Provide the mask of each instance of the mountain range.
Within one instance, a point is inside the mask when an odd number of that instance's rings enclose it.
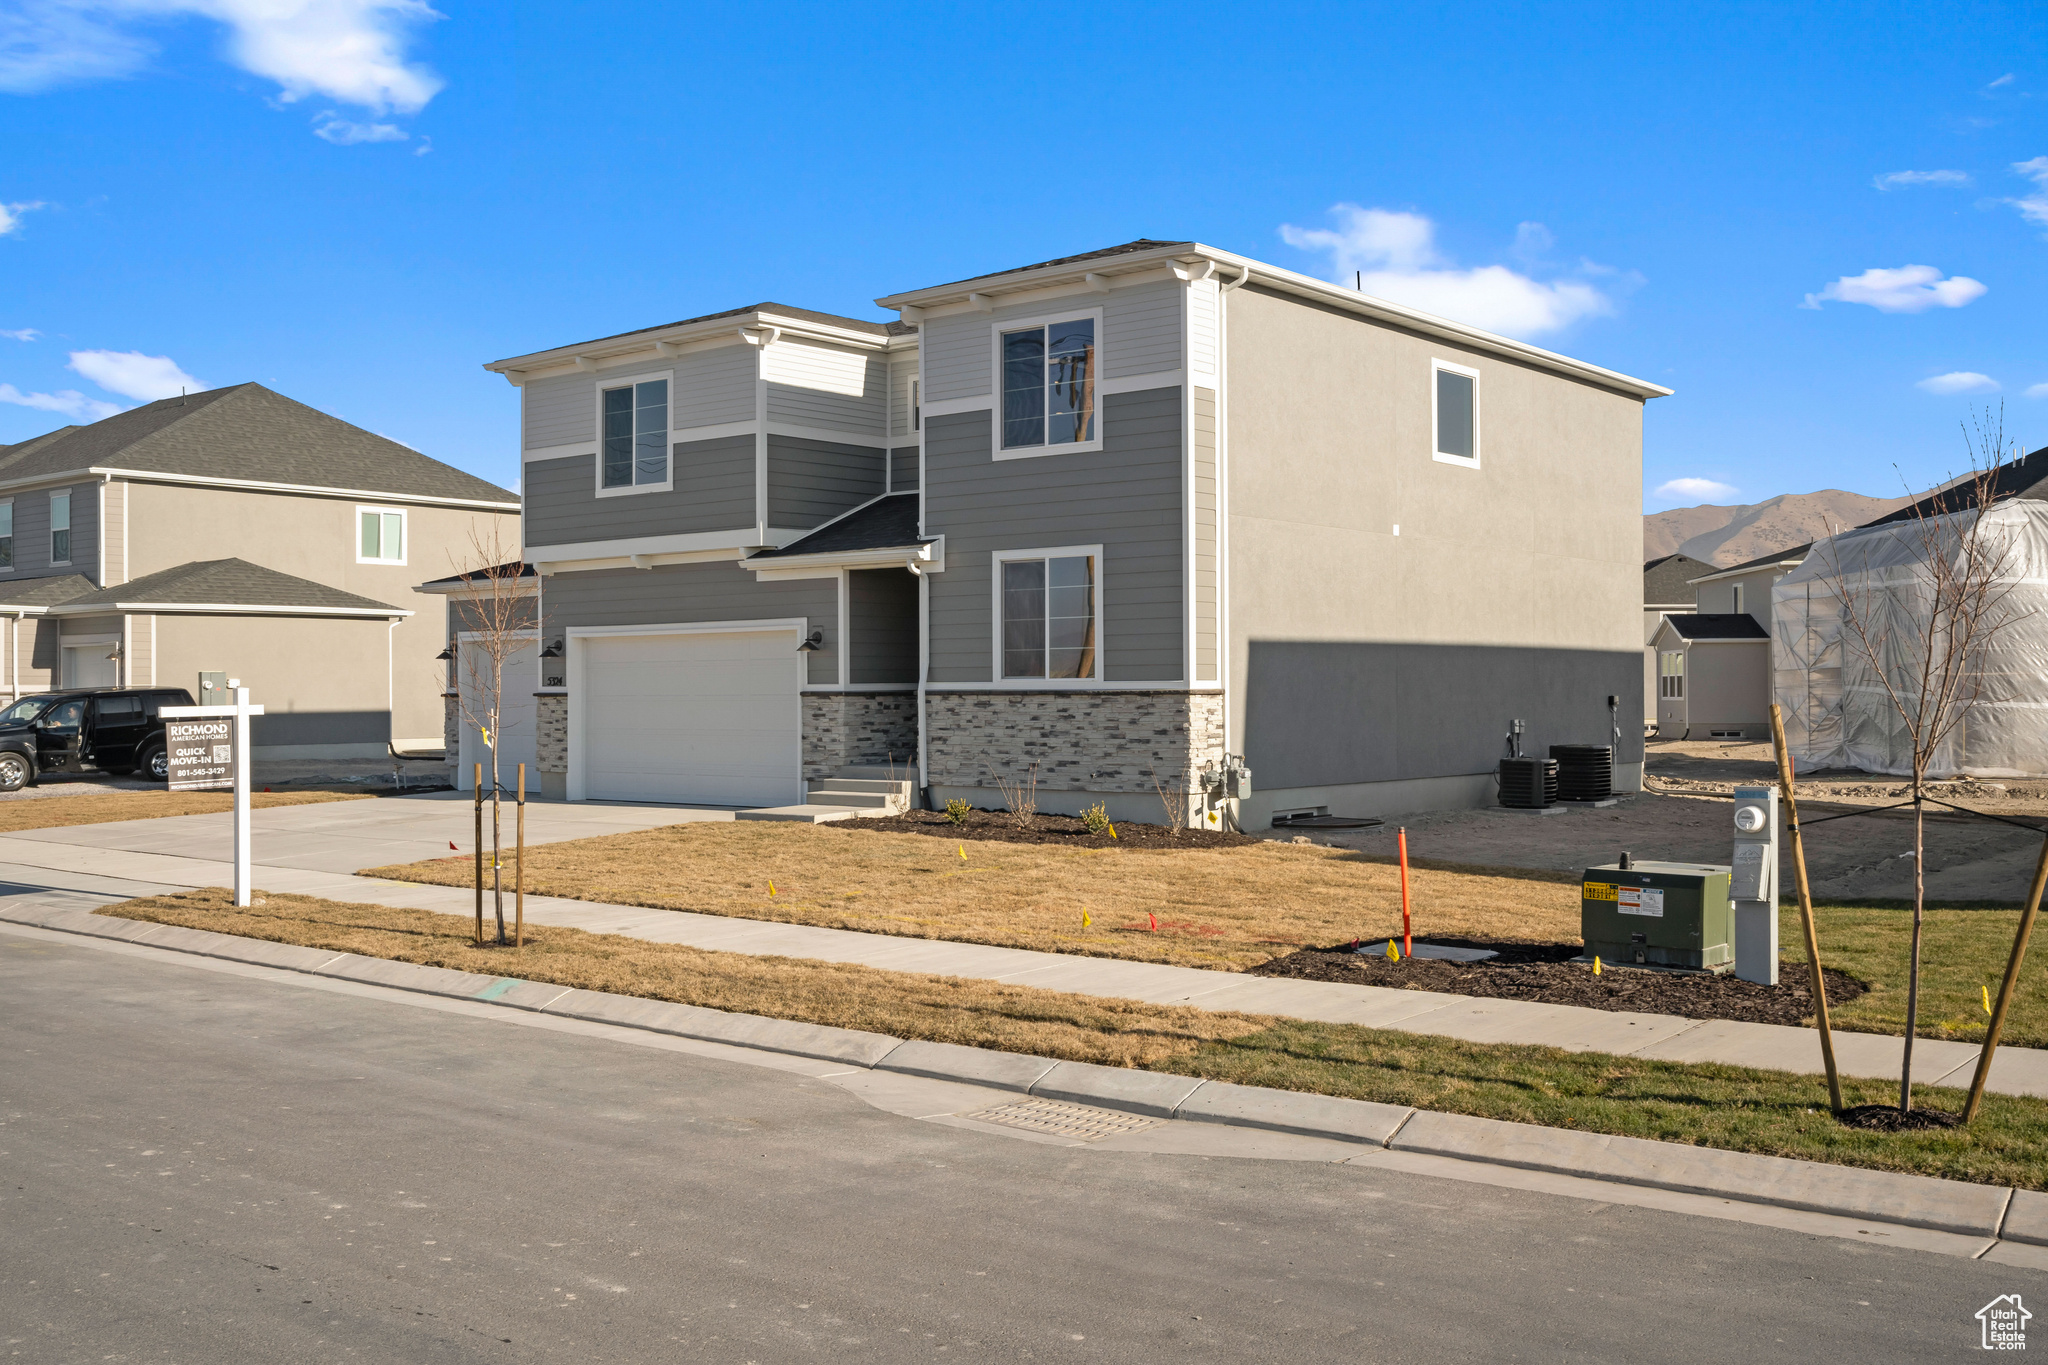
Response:
[[[1644,561],[1679,552],[1717,567],[1726,567],[1811,542],[1830,533],[1867,522],[1905,505],[1907,498],[1876,498],[1831,488],[1808,494],[1785,494],[1754,504],[1729,506],[1709,505],[1672,509],[1644,516]]]

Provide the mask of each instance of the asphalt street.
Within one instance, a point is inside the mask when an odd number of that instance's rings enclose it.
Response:
[[[896,1116],[818,1078],[58,943],[0,935],[0,1335],[10,1359],[29,1361],[1091,1361],[1923,1361],[1977,1354],[1976,1311],[1997,1294],[2048,1295],[2042,1273],[1792,1231],[1354,1166],[1059,1147]]]

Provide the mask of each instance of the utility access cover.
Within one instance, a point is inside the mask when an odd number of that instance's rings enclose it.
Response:
[[[1092,1141],[1127,1133],[1142,1131],[1158,1125],[1156,1120],[1136,1115],[1046,1099],[1028,1099],[960,1115],[964,1118],[1084,1141]]]

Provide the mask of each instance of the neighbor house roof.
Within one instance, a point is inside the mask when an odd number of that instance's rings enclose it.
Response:
[[[507,578],[517,581],[532,580],[536,573],[535,565],[524,562],[509,562],[485,569],[447,576],[418,585],[413,591],[436,594],[449,594],[470,591],[481,581],[496,578]]]
[[[2048,447],[2044,447],[1998,467],[1991,473],[1990,490],[1994,502],[2011,498],[2048,501]],[[1965,476],[1921,499],[1863,525],[1874,526],[1904,521],[1921,516],[1934,516],[1963,510],[1975,496],[1975,479]]]
[[[50,608],[53,615],[76,615],[135,612],[156,613],[298,615],[386,618],[410,616],[413,612],[235,558],[181,564],[122,584],[82,593]]]
[[[38,612],[50,606],[67,601],[94,589],[95,585],[89,577],[80,573],[0,583],[0,612],[17,611]]]
[[[918,535],[918,494],[909,492],[882,496],[826,524],[786,546],[758,552],[749,558],[753,561],[835,553],[901,548],[909,549],[932,543],[933,538]]]
[[[1665,618],[1665,624],[1687,641],[1769,640],[1769,633],[1755,618],[1746,613],[1718,613],[1714,614],[1673,614]]]
[[[1680,604],[1692,601],[1694,595],[1689,589],[1694,576],[1701,570],[1711,570],[1712,566],[1682,554],[1671,554],[1646,562],[1644,566],[1644,605]]]
[[[1694,583],[1712,581],[1736,576],[1771,567],[1794,567],[1805,559],[1813,545],[1809,542],[1719,570],[1704,565],[1709,571],[1688,581]]]
[[[68,427],[0,450],[0,485],[27,483],[47,478],[106,473],[191,483],[320,491],[516,510],[519,496],[395,442],[251,382],[150,403],[88,425]]]

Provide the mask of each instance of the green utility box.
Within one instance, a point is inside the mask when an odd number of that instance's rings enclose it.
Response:
[[[1732,967],[1734,918],[1728,866],[1638,860],[1625,870],[1618,863],[1586,869],[1582,883],[1582,935],[1587,956],[1599,955],[1605,962],[1721,972]]]

